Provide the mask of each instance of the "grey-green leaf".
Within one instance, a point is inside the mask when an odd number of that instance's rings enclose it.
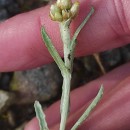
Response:
[[[92,111],[96,106],[99,101],[100,101],[103,94],[103,91],[104,89],[102,85],[97,95],[89,106],[86,110],[78,120],[71,129],[72,130],[76,130],[85,120],[90,114]]]
[[[46,32],[44,27],[42,27],[41,30],[42,38],[45,43],[46,46],[49,52],[53,58],[55,62],[56,62],[58,66],[62,73],[66,68],[65,65],[59,54],[55,48],[51,40]]]
[[[40,130],[49,130],[45,119],[45,115],[39,102],[37,101],[36,100],[34,106],[35,108],[36,116],[39,122]]]
[[[76,43],[76,39],[78,35],[82,29],[88,21],[94,12],[94,8],[92,6],[91,10],[84,20],[77,29],[73,36],[73,37],[71,41],[71,50],[74,50],[77,42]]]

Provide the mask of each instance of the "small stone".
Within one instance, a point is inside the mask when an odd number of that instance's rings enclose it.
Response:
[[[0,21],[2,21],[8,18],[9,16],[7,11],[5,10],[7,9],[0,9]]]
[[[6,6],[12,3],[14,1],[12,0],[0,0],[0,7]]]
[[[6,110],[7,110],[8,106],[12,104],[13,103],[14,95],[9,93],[5,91],[0,90],[0,113],[1,113]]]
[[[9,12],[10,17],[15,15],[21,12],[19,7],[17,3],[13,2],[13,3],[6,7],[8,12]]]
[[[9,85],[12,78],[13,74],[12,72],[3,72],[2,74],[1,72],[0,81],[0,85],[2,90],[10,91],[9,90]]]
[[[19,72],[15,72],[14,77],[11,84],[11,90],[15,92],[16,92],[17,97],[16,102],[18,104],[23,104],[32,103],[36,100],[41,101],[47,101],[53,98],[58,94],[59,90],[62,86],[62,78],[59,70],[56,64],[50,64],[52,65],[47,65],[40,68],[35,69],[26,71]]]
[[[127,45],[123,47],[120,48],[122,49],[120,49],[123,61],[126,62],[130,61],[130,44]]]

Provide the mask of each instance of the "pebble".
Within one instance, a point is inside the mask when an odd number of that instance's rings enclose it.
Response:
[[[123,61],[125,62],[129,62],[130,60],[130,44],[127,45],[121,48],[120,49]]]
[[[11,85],[11,90],[15,92],[16,92],[17,97],[16,102],[16,104],[23,104],[32,103],[36,100],[43,101],[47,101],[57,96],[58,92],[62,85],[62,78],[59,70],[56,64],[52,64],[44,66],[43,67],[31,70],[25,71],[15,72]]]
[[[7,72],[5,73],[1,73],[0,78],[0,85],[2,90],[10,91],[9,90],[9,85],[12,78],[13,74],[12,72]]]
[[[3,8],[4,9],[0,9],[0,21],[2,21],[8,18],[9,16],[7,10]]]
[[[14,95],[8,92],[1,90],[0,91],[0,113],[1,113],[6,110],[7,110],[8,107],[13,103]]]
[[[6,6],[10,5],[13,1],[14,0],[0,0],[0,7]]]
[[[13,16],[21,12],[19,7],[17,3],[13,2],[14,3],[10,4],[11,5],[6,7],[6,8],[9,14],[9,17]]]

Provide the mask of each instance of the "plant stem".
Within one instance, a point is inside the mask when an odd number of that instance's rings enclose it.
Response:
[[[48,50],[54,59],[58,66],[61,71],[61,73],[63,77],[62,93],[60,111],[61,111],[61,115],[60,130],[65,130],[66,123],[69,112],[70,104],[70,94],[71,80],[71,76],[73,68],[74,50],[75,50],[76,42],[77,37],[80,32],[91,16],[94,12],[94,9],[92,8],[89,14],[77,29],[72,38],[71,40],[70,35],[70,30],[69,26],[72,20],[76,15],[78,11],[79,5],[79,3],[77,2],[73,3],[73,6],[70,0],[58,0],[57,3],[57,4],[51,6],[50,15],[52,20],[60,22],[59,24],[60,26],[60,32],[63,44],[64,52],[64,62],[55,48],[51,40],[46,32],[44,27],[42,27],[41,31],[43,40],[45,41],[45,44],[48,49]],[[86,116],[86,111],[81,118],[80,123],[81,124],[84,119],[84,116]],[[43,119],[38,114],[38,118],[42,127],[43,126],[45,125],[41,124],[41,119]],[[36,112],[37,113],[39,114],[39,108]],[[92,107],[91,107],[92,110],[94,108]],[[76,128],[78,127],[73,126]],[[90,107],[88,108],[90,109]]]
[[[62,91],[61,104],[60,105],[61,117],[60,130],[65,130],[66,122],[69,112],[70,104],[70,88],[71,80],[71,76],[68,72],[68,74],[66,73],[63,77],[63,82]]]
[[[70,30],[69,26],[71,21],[70,20],[66,20],[68,21],[62,22],[60,24],[60,28],[61,36],[63,43],[64,48],[63,46],[64,50],[64,58],[65,66],[67,67],[68,71],[70,71],[71,73],[72,69],[71,63],[70,60],[71,62],[70,55],[70,50],[71,52],[70,45],[71,40],[70,37]]]
[[[101,71],[103,75],[106,74],[106,71],[102,63],[100,58],[99,53],[94,53],[93,55]]]
[[[78,28],[75,33],[71,41],[70,36],[70,30],[69,26],[71,22],[71,19],[69,19],[66,21],[60,22],[60,32],[63,43],[64,53],[64,60],[65,66],[68,71],[64,73],[63,73],[62,77],[63,75],[63,82],[62,91],[61,104],[60,108],[61,112],[61,117],[60,130],[65,130],[66,121],[68,116],[70,105],[69,107],[70,99],[70,93],[71,81],[71,77],[73,66],[74,52],[76,43],[76,39],[79,33],[82,29],[93,13],[94,11],[93,7],[88,15]]]
[[[60,105],[61,113],[61,117],[60,130],[65,130],[66,121],[68,116],[70,105],[70,93],[71,81],[72,65],[71,59],[72,59],[70,55],[70,41],[71,43],[70,35],[70,31],[69,27],[70,23],[70,20],[66,20],[68,21],[62,22],[60,23],[60,27],[61,37],[63,42],[64,50],[64,59],[65,65],[68,71],[64,73],[63,74],[63,82],[62,91],[61,106]]]

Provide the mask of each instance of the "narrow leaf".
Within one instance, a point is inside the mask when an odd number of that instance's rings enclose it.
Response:
[[[71,50],[74,50],[77,42],[76,43],[76,39],[78,35],[82,29],[88,21],[94,12],[94,8],[92,6],[91,10],[87,16],[81,24],[77,29],[76,32],[75,32],[73,37],[71,41]]]
[[[45,115],[39,102],[37,101],[36,100],[34,106],[35,108],[36,116],[39,122],[40,130],[49,130],[45,119]]]
[[[86,110],[83,114],[75,124],[71,129],[72,130],[76,130],[86,119],[90,114],[92,111],[96,106],[99,101],[100,101],[103,94],[103,87],[102,85],[96,97],[95,98]]]
[[[62,72],[64,72],[62,71],[66,69],[66,68],[64,63],[59,54],[55,48],[51,40],[46,32],[44,27],[42,27],[41,30],[42,38],[45,43],[46,46],[49,52],[53,58],[55,62],[56,62],[58,66],[61,71]]]

